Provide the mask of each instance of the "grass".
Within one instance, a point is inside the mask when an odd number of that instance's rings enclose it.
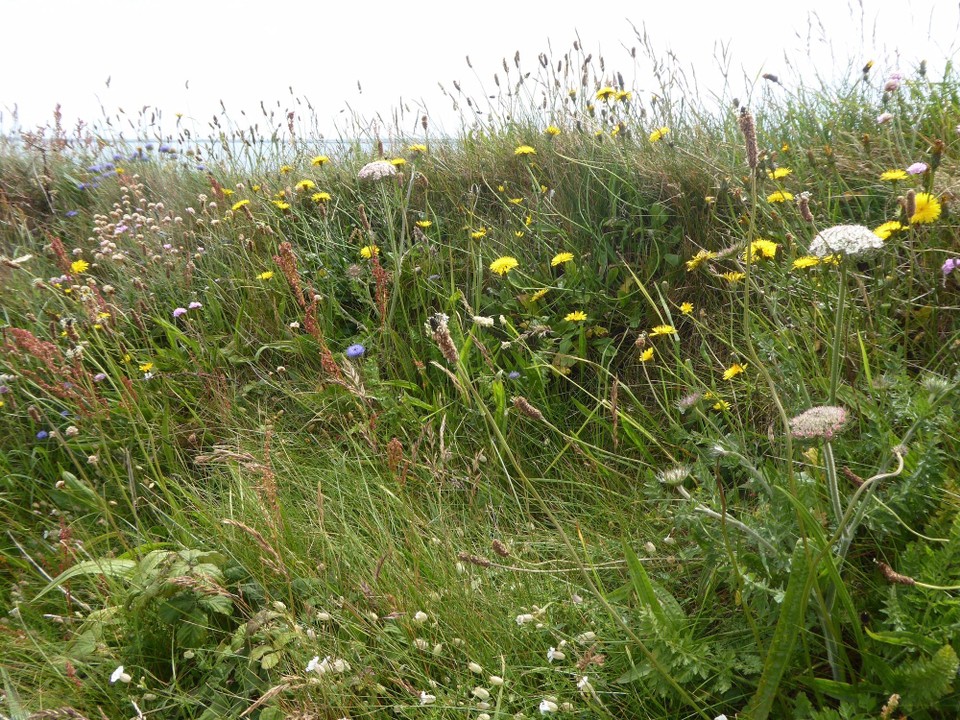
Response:
[[[433,138],[425,121],[416,133],[363,131],[321,160],[314,140],[264,113],[269,132],[215,120],[222,146],[208,153],[180,123],[167,132],[160,117],[130,119],[151,144],[107,141],[107,123],[68,136],[56,121],[1,147],[0,501],[5,713],[10,717],[310,718],[515,716],[656,717],[940,718],[956,716],[957,449],[958,275],[943,266],[957,254],[958,79],[913,73],[891,91],[875,69],[838,85],[756,93],[757,158],[748,154],[742,108],[708,112],[676,75],[661,67],[663,93],[650,105],[576,48],[525,73],[517,59],[484,114],[454,139]],[[877,226],[901,223],[871,254],[858,250],[869,230],[839,253],[811,256],[822,231],[837,225]],[[817,406],[842,406],[845,422],[797,429],[800,413]],[[375,182],[357,179],[363,165],[392,158],[395,174]],[[891,183],[880,174],[919,162],[927,168]]]

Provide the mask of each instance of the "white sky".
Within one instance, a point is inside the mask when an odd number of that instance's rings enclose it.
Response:
[[[799,75],[816,71],[827,76],[874,58],[878,75],[898,70],[908,75],[926,58],[934,80],[960,42],[960,3],[928,0],[811,0],[807,3],[784,0],[633,2],[606,0],[595,2],[476,0],[472,2],[324,2],[232,3],[176,0],[145,2],[134,0],[0,0],[0,133],[14,130],[12,111],[17,106],[21,127],[48,121],[58,101],[69,124],[79,117],[91,122],[120,107],[130,116],[146,105],[163,110],[165,128],[171,129],[177,112],[202,130],[223,101],[232,120],[243,125],[242,108],[252,120],[260,119],[259,101],[284,110],[294,107],[292,94],[308,98],[316,109],[322,132],[334,137],[343,133],[346,106],[366,119],[379,112],[387,119],[401,100],[427,108],[433,126],[455,133],[461,125],[437,86],[458,80],[471,97],[480,97],[478,81],[492,91],[494,73],[519,49],[522,70],[536,71],[538,53],[549,50],[555,63],[579,36],[585,49],[605,58],[608,70],[619,69],[642,98],[655,88],[647,74],[649,68],[630,23],[647,31],[660,58],[671,49],[684,69],[694,68],[703,93],[722,91],[715,53],[721,44],[729,46],[733,94],[745,99],[745,81],[768,71],[795,85]],[[627,52],[638,45],[638,71]]]

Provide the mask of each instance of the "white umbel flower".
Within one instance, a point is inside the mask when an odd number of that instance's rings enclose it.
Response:
[[[884,243],[873,231],[861,225],[838,225],[823,230],[812,241],[809,250],[811,254],[821,257],[833,254],[840,254],[851,257],[866,254],[883,247]]]
[[[376,181],[388,177],[392,177],[396,175],[398,171],[394,165],[387,161],[382,160],[369,163],[363,166],[358,173],[358,179],[362,181]]]

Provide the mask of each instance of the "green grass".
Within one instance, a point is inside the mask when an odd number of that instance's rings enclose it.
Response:
[[[367,134],[315,166],[316,144],[278,132],[263,146],[230,143],[253,133],[221,117],[224,150],[198,168],[193,137],[141,117],[135,123],[173,154],[116,144],[95,153],[100,125],[75,138],[42,127],[24,144],[0,146],[0,309],[0,519],[0,602],[7,717],[156,716],[175,718],[503,717],[555,712],[583,717],[879,718],[893,693],[912,719],[956,716],[958,525],[958,274],[940,270],[960,249],[955,211],[960,113],[957,77],[910,76],[893,94],[870,72],[841,85],[756,93],[759,167],[750,169],[736,113],[705,110],[678,77],[662,70],[665,99],[645,108],[639,96],[597,100],[608,79],[593,65],[573,84],[549,61],[457,138]],[[796,267],[819,231],[838,224],[877,226],[896,218],[904,224],[876,253]],[[843,405],[849,420],[834,437],[809,440],[790,436],[790,419],[815,405]],[[362,183],[356,172],[381,154],[405,160],[394,179]],[[931,222],[909,222],[909,193],[928,193],[941,205]],[[930,169],[891,185],[880,173],[921,161]],[[796,203],[767,200],[775,191],[810,196],[811,223]],[[777,247],[746,262],[747,244],[759,237]],[[501,255],[516,258],[516,267],[501,275],[489,267]],[[126,159],[95,171],[115,151]],[[131,682],[110,680],[120,664]]]

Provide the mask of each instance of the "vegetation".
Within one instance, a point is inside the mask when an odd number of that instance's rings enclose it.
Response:
[[[178,118],[172,134],[157,115],[128,119],[139,140],[117,138],[121,117],[67,132],[58,119],[0,146],[0,574],[3,710],[10,718],[494,718],[545,715],[608,718],[951,718],[959,715],[960,569],[958,372],[960,81],[951,68],[936,80],[921,67],[900,78],[868,66],[841,86],[789,90],[768,78],[749,104],[708,113],[666,69],[661,92],[648,103],[577,46],[557,60],[542,55],[532,72],[506,60],[493,105],[454,139],[432,137],[429,120],[399,115],[392,134],[370,126],[326,152],[293,115],[245,129],[216,118],[211,148]],[[451,101],[473,113],[478,103],[452,92]]]

